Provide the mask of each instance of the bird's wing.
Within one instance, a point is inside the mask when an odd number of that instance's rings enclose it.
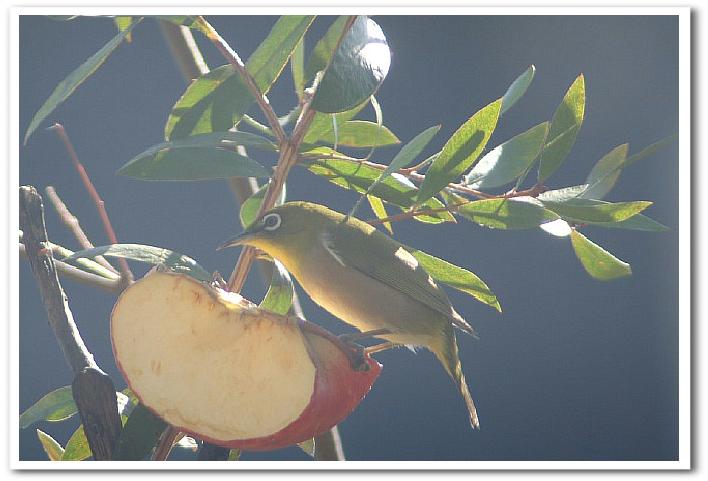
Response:
[[[422,267],[414,256],[402,245],[375,230],[366,233],[360,229],[351,228],[347,225],[341,223],[323,231],[322,242],[327,251],[341,264],[359,271],[409,296],[449,318],[453,325],[470,334],[475,335],[475,331],[453,308],[446,294]],[[342,246],[346,241],[346,249]]]

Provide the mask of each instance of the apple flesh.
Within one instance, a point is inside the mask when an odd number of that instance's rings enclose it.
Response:
[[[249,450],[265,450],[276,449],[307,440],[324,432],[348,416],[368,392],[381,370],[381,365],[365,354],[357,368],[351,362],[352,352],[327,331],[294,317],[286,317],[262,310],[240,296],[198,281],[186,275],[155,270],[130,286],[119,297],[111,315],[111,336],[115,358],[130,387],[143,404],[176,428],[218,445]]]

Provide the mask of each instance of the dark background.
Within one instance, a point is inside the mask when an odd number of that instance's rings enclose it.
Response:
[[[501,315],[463,295],[448,291],[457,310],[479,330],[480,340],[459,336],[462,362],[479,410],[482,430],[473,432],[456,389],[430,354],[397,350],[376,356],[386,367],[367,398],[339,428],[350,460],[672,460],[678,458],[678,153],[675,145],[625,171],[608,200],[655,200],[646,213],[671,228],[669,233],[654,233],[588,228],[583,233],[632,265],[634,276],[606,284],[586,276],[567,239],[555,238],[541,231],[506,232],[484,229],[468,222],[436,227],[409,221],[394,225],[397,239],[475,271],[497,292],[505,312]],[[551,188],[579,184],[601,156],[625,141],[633,152],[678,130],[678,18],[663,16],[505,16],[378,16],[393,53],[392,68],[377,97],[384,109],[384,122],[405,142],[434,123],[444,125],[425,153],[433,153],[475,111],[502,95],[511,81],[532,63],[537,67],[536,77],[525,97],[504,116],[489,145],[494,146],[550,117],[576,75],[585,73],[587,93],[586,120],[568,162],[548,182]],[[164,246],[192,256],[208,269],[230,273],[237,252],[214,252],[218,243],[239,230],[234,200],[225,182],[148,183],[115,176],[115,171],[134,155],[161,141],[167,113],[186,87],[153,20],[135,28],[132,43],[120,46],[104,66],[44,123],[63,122],[108,209],[120,241]],[[111,20],[96,18],[63,23],[25,15],[20,29],[20,134],[57,83],[116,34]],[[20,263],[20,410],[26,409],[48,391],[71,383],[72,377],[53,338],[29,267]],[[39,129],[21,151],[20,184],[54,185],[96,246],[106,242],[99,219],[55,134]],[[66,280],[65,285],[77,323],[90,350],[120,388],[125,385],[113,362],[107,321],[115,297]],[[245,59],[273,25],[274,17],[212,17],[208,19]],[[357,197],[297,168],[288,182],[288,199],[307,199],[347,211]],[[269,97],[279,114],[286,113],[295,101],[287,71]],[[46,459],[32,427],[20,433],[21,459]],[[51,240],[72,248],[77,247],[49,207],[46,223]],[[307,316],[337,333],[347,328],[302,297]],[[39,426],[64,444],[78,423],[74,420]],[[268,453],[246,453],[243,459],[308,459],[298,448]],[[310,49],[332,20],[320,17],[307,35],[306,48]],[[214,48],[200,41],[211,68],[225,63]],[[264,291],[254,275],[245,292],[257,301]],[[372,160],[387,163],[396,149],[379,149]],[[147,268],[135,265],[138,276]]]

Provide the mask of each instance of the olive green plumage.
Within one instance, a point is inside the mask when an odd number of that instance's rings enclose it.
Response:
[[[413,346],[423,346],[435,354],[457,385],[465,401],[472,427],[479,428],[476,410],[463,374],[453,327],[474,335],[473,329],[454,309],[445,293],[419,264],[406,247],[366,223],[354,218],[349,218],[324,206],[306,202],[289,202],[273,209],[239,235],[224,243],[222,247],[246,244],[259,248],[280,261],[295,277],[309,296],[319,305],[343,321],[365,331],[387,329],[391,333],[376,336],[396,343]]]

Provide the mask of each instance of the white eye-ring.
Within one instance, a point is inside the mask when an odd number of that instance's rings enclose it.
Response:
[[[264,229],[268,231],[273,231],[279,228],[281,224],[281,216],[276,213],[272,213],[265,216],[263,220]]]

